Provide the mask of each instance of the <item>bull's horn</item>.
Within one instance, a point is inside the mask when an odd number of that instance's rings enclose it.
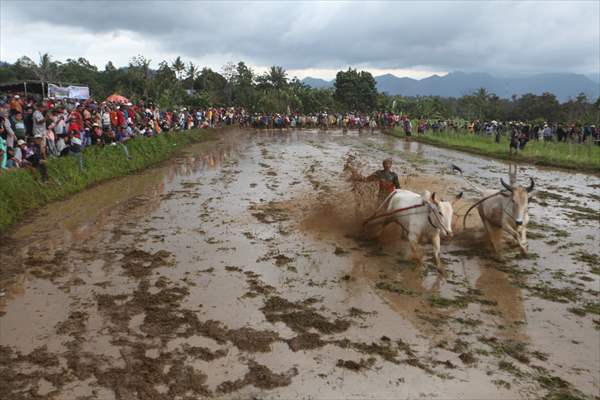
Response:
[[[437,201],[435,197],[436,193],[434,191],[431,196],[431,200],[433,203],[437,203]]]
[[[452,169],[455,171],[460,172],[458,173],[463,174],[463,170],[455,164],[452,164]]]
[[[507,190],[511,192],[513,191],[512,187],[509,185],[501,178],[501,183],[503,187]]]
[[[530,184],[528,188],[527,189],[526,188],[527,192],[531,192],[534,188],[534,182],[533,178],[530,177]]]

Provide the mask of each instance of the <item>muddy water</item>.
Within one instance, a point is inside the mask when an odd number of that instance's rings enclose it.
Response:
[[[592,397],[600,392],[598,224],[600,179],[596,177],[508,164],[382,136],[310,131],[230,131],[215,142],[195,146],[165,165],[96,187],[46,208],[3,238],[0,264],[0,398],[97,399],[246,398],[538,398],[547,394]],[[346,154],[353,153],[363,174],[376,169],[381,159],[392,156],[404,187],[419,192],[427,188],[448,198],[464,190],[466,198],[454,206],[460,217],[476,196],[448,167],[452,162],[462,167],[467,177],[482,186],[499,189],[499,177],[525,182],[527,177],[535,177],[538,192],[530,206],[530,255],[525,258],[509,247],[502,257],[494,257],[475,216],[469,217],[466,230],[456,218],[454,240],[442,242],[443,275],[432,266],[430,246],[423,243],[424,265],[419,267],[409,259],[407,246],[398,228],[388,227],[379,239],[360,235],[360,222],[373,202],[374,188],[361,185],[359,196],[342,171]]]

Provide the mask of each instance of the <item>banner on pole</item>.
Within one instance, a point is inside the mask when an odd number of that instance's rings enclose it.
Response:
[[[47,85],[48,91],[48,97],[50,98],[61,99],[68,98],[69,96],[69,89],[64,87],[61,87],[57,85],[53,84],[49,84]]]
[[[70,86],[66,89],[68,89],[68,97],[71,98],[75,99],[84,100],[88,99],[90,97],[89,93],[89,89],[88,87],[80,86]]]
[[[48,84],[48,98],[63,99],[68,98],[82,100],[88,99],[90,97],[89,92],[89,88],[84,86],[73,86],[63,87],[53,84]]]

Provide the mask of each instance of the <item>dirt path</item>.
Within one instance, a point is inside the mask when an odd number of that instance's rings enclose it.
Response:
[[[518,180],[533,175],[540,190],[531,206],[530,257],[522,258],[511,252],[502,260],[494,259],[473,217],[466,232],[456,225],[456,238],[441,245],[447,276],[443,279],[431,265],[430,246],[425,246],[427,264],[420,269],[405,259],[406,247],[397,230],[389,229],[383,242],[360,239],[354,198],[341,170],[348,151],[367,164],[362,172],[376,169],[383,158],[393,156],[404,187],[418,191],[428,188],[448,196],[464,190],[468,198],[456,207],[460,215],[475,195],[447,168],[452,161],[462,166],[466,175],[483,186],[499,187],[499,177],[508,175],[507,164],[383,136],[315,132],[230,132],[217,142],[198,145],[165,166],[104,184],[44,209],[2,240],[0,259],[0,399],[163,399],[232,398],[536,398],[569,394],[577,398],[592,398],[600,392],[600,329],[598,229],[600,179],[594,177],[519,166]]]

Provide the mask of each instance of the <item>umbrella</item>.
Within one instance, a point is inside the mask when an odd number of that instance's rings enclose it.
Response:
[[[131,102],[126,97],[119,95],[115,93],[116,94],[110,95],[112,96],[107,97],[106,101],[110,102],[115,103],[125,104]]]

